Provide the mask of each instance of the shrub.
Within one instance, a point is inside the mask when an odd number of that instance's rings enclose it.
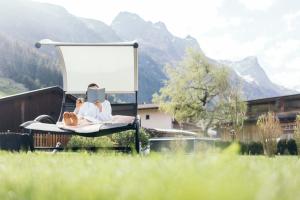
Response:
[[[262,155],[264,152],[262,143],[252,141],[254,142],[247,143],[241,142],[237,143],[240,145],[240,154],[253,155]],[[218,141],[216,142],[215,143],[215,147],[219,148],[224,149],[228,147],[233,143],[229,141]]]
[[[287,146],[287,140],[285,139],[280,139],[277,144],[277,154],[283,155],[286,154]]]
[[[249,150],[247,149],[249,149],[248,144],[241,142],[239,142],[240,148],[240,153],[243,154],[249,154]]]
[[[279,120],[276,116],[275,113],[269,112],[269,113],[262,115],[258,118],[257,124],[259,128],[260,138],[262,145],[263,143],[264,152],[269,156],[273,156],[276,154],[277,150],[277,144],[276,140],[280,135],[282,132]]]
[[[297,115],[296,120],[294,132],[293,138],[294,138],[297,148],[297,152],[300,153],[300,115]]]
[[[91,138],[84,137],[78,136],[72,136],[70,140],[67,145],[67,148],[82,148],[99,147],[105,147],[114,146],[115,144],[110,138],[106,136]]]
[[[264,151],[262,143],[258,142],[250,142],[248,145],[248,154],[253,155],[261,155],[265,152]]]
[[[276,153],[280,155],[290,154],[291,155],[297,155],[298,151],[297,150],[297,145],[295,140],[293,139],[288,140],[284,139],[280,139],[276,145],[277,149]],[[261,142],[255,142],[253,141],[249,143],[239,142],[240,148],[240,154],[249,155],[262,155],[264,154],[264,150],[263,145]],[[231,145],[232,143],[233,142],[225,141],[216,141],[215,143],[215,147],[222,149],[224,149]]]
[[[113,134],[111,137],[112,140],[116,145],[126,147],[133,147],[135,143],[135,130],[127,130],[129,131],[124,131],[119,133]],[[149,141],[149,135],[145,130],[141,128],[140,131],[140,139],[142,147],[144,147],[148,145]]]
[[[214,144],[216,148],[224,149],[230,146],[232,142],[228,141],[216,141]]]
[[[239,142],[240,148],[240,152],[241,154],[254,155],[260,155],[264,153],[263,149],[263,145],[259,142],[253,142],[247,143]]]
[[[128,130],[130,131],[125,131],[108,136],[104,136],[100,137],[90,138],[78,136],[72,136],[70,140],[67,145],[68,150],[69,149],[79,148],[108,147],[118,146],[127,147],[134,147],[135,141],[135,131],[133,130]],[[149,135],[143,130],[145,129],[140,129],[140,138],[142,146],[142,147],[148,145],[148,143]]]
[[[297,145],[295,140],[294,139],[290,139],[289,141],[288,139],[287,146],[287,147],[289,154],[293,155],[297,155],[298,153]]]

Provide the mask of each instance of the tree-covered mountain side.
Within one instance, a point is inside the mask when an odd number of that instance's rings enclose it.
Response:
[[[27,90],[27,88],[25,88],[23,84],[18,83],[10,79],[6,78],[0,77],[0,97],[4,97],[5,96],[14,94],[23,92]]]
[[[23,85],[16,88],[20,88],[20,91],[37,89],[43,87],[51,85],[62,85],[62,78],[58,69],[56,60],[51,59],[46,55],[42,54],[33,48],[28,47],[26,43],[19,42],[4,36],[0,33],[0,75],[1,77],[19,84],[15,85]],[[3,87],[5,86],[1,86],[2,90],[1,91],[6,94],[11,94],[15,92],[19,92],[19,90],[15,90],[13,86],[10,91],[8,87],[4,90]]]
[[[81,18],[68,13],[67,10],[59,6],[27,0],[0,0],[0,7],[0,77],[13,81],[20,86],[20,91],[40,88],[48,86],[58,85],[62,86],[62,81],[58,59],[58,54],[55,48],[48,47],[39,49],[35,49],[34,44],[41,39],[49,38],[55,41],[74,42],[116,42],[137,40],[139,44],[139,102],[151,102],[153,94],[159,91],[166,79],[164,71],[164,66],[168,63],[174,65],[184,57],[187,48],[192,48],[202,52],[199,44],[196,39],[190,36],[183,38],[175,36],[168,30],[166,25],[162,22],[158,22],[154,23],[143,19],[135,14],[127,12],[120,12],[109,26],[98,20]],[[243,85],[245,95],[249,99],[260,98],[270,96],[275,96],[290,93],[290,91],[283,88],[272,83],[262,90],[262,85],[258,84],[254,81],[245,80],[245,75],[240,76],[238,70],[232,69],[232,76],[239,79]],[[12,89],[9,91],[5,90],[0,87],[1,94],[11,94],[19,91]],[[256,79],[256,73],[254,73],[252,78]],[[226,63],[231,67],[231,63]]]

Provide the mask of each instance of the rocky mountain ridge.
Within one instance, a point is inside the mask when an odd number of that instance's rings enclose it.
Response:
[[[77,17],[67,12],[67,10],[59,6],[48,4],[35,2],[28,0],[2,0],[0,3],[0,11],[1,15],[0,22],[0,39],[2,43],[8,45],[0,45],[0,55],[6,55],[0,57],[0,77],[12,80],[22,85],[21,89],[35,89],[46,86],[55,85],[61,85],[61,76],[57,74],[58,68],[58,56],[54,48],[43,48],[38,51],[34,48],[34,43],[41,39],[48,38],[56,41],[77,42],[114,42],[138,40],[139,44],[139,102],[151,102],[152,95],[159,90],[166,78],[164,71],[163,66],[168,63],[174,64],[182,59],[184,56],[186,48],[193,48],[202,52],[199,44],[197,40],[190,36],[183,38],[176,37],[168,30],[166,25],[162,22],[158,22],[154,23],[143,19],[134,13],[122,12],[115,17],[110,26],[98,20]],[[250,99],[282,95],[292,92],[274,84],[270,81],[258,62],[254,62],[253,59],[247,59],[239,62],[221,61],[216,61],[226,65],[233,69],[232,75],[241,79],[246,97]],[[45,74],[50,74],[53,80],[45,80]],[[7,46],[12,47],[10,51],[7,51]],[[18,66],[22,66],[21,70],[17,70]],[[17,76],[11,76],[14,72]],[[10,69],[14,69],[9,73]]]

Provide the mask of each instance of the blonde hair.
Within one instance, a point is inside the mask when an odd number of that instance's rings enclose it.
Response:
[[[84,98],[79,98],[75,101],[79,103],[84,103]]]

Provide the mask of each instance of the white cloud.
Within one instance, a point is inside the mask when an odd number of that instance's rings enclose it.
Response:
[[[260,10],[264,11],[271,7],[274,1],[275,0],[239,0],[239,2],[243,4],[247,9],[252,10]]]
[[[295,25],[294,24],[298,17],[299,19],[300,15],[300,10],[294,13],[290,13],[283,16],[283,18],[286,22],[287,23],[288,31],[293,31],[295,29]]]
[[[238,26],[240,26],[242,23],[242,19],[237,17],[232,17],[234,18],[230,18],[227,23],[227,25]]]
[[[287,88],[294,89],[300,91],[300,87],[299,82],[300,72],[299,70],[292,73],[287,72],[283,69],[281,73],[277,73],[272,75],[272,80],[279,85],[282,85],[286,87]]]
[[[289,40],[274,43],[274,45],[264,50],[262,56],[263,63],[265,64],[270,79],[277,83],[285,86],[293,89],[296,85],[299,85],[300,69],[300,58],[296,56],[300,53],[300,41],[298,40],[289,39]]]
[[[267,38],[262,37],[258,37],[254,40],[252,41],[250,40],[245,42],[241,42],[233,38],[230,33],[227,33],[227,34],[215,36],[216,37],[203,37],[200,43],[201,44],[204,51],[208,56],[217,59],[222,59],[239,60],[244,58],[248,56],[252,56],[259,55],[259,52],[263,51],[268,40]]]
[[[269,48],[264,50],[263,55],[264,59],[268,61],[274,70],[275,69],[280,69],[295,56],[292,55],[297,52],[300,52],[300,41],[291,39],[284,41],[275,43]],[[297,58],[296,56],[295,59]]]

